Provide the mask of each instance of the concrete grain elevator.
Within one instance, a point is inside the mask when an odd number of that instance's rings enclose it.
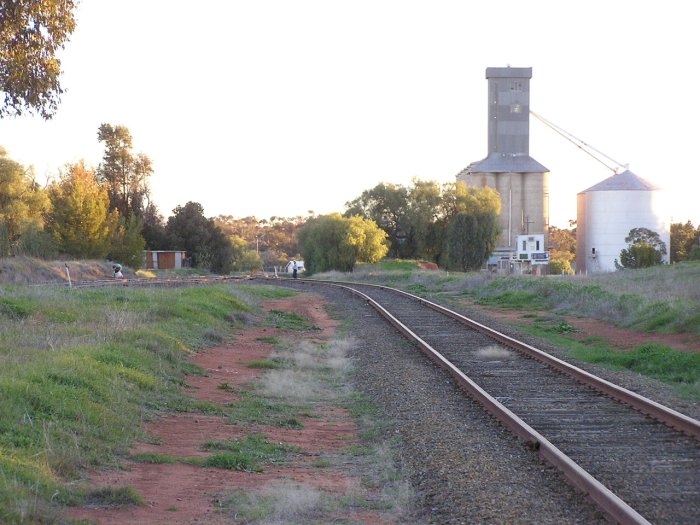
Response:
[[[501,197],[501,212],[499,218],[499,236],[495,254],[496,258],[511,258],[517,249],[518,235],[546,234],[549,226],[549,170],[531,157],[529,151],[530,81],[533,68],[506,67],[502,68],[486,68],[486,77],[488,81],[488,156],[482,160],[473,163],[457,175],[457,179],[476,187],[488,186],[498,191]]]

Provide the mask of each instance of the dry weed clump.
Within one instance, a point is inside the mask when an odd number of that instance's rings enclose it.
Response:
[[[476,356],[488,359],[501,360],[510,360],[515,358],[516,356],[513,351],[503,347],[495,345],[488,345],[490,346],[483,347],[479,349],[475,352]]]
[[[329,344],[320,345],[305,341],[293,348],[280,349],[273,354],[272,359],[288,364],[288,368],[272,370],[263,375],[257,384],[261,394],[276,397],[287,397],[303,402],[335,399],[344,392],[343,379],[351,369],[351,360],[346,356],[356,343],[350,339],[338,339]]]

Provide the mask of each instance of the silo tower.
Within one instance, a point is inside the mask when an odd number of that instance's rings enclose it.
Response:
[[[485,70],[488,83],[488,154],[485,159],[471,164],[457,175],[457,180],[463,181],[472,186],[488,186],[498,191],[501,197],[501,212],[499,218],[499,237],[497,243],[496,254],[514,254],[518,235],[527,234],[546,233],[549,225],[548,197],[549,193],[548,169],[529,156],[530,80],[532,76],[532,68],[507,67],[503,68],[490,67]]]
[[[615,261],[620,259],[620,252],[628,247],[625,240],[631,229],[643,227],[656,232],[669,250],[670,246],[670,215],[665,195],[661,188],[626,169],[577,194],[576,269],[577,273],[593,273],[616,271]],[[663,259],[665,263],[669,262],[668,250]]]

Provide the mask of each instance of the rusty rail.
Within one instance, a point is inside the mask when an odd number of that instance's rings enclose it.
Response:
[[[334,284],[360,297],[373,307],[391,324],[405,336],[416,343],[424,354],[453,377],[459,386],[478,402],[507,428],[531,447],[536,450],[542,459],[562,472],[571,483],[590,497],[603,512],[616,522],[625,525],[633,525],[650,524],[647,520],[555,446],[516,415],[491,396],[464,374],[448,360],[396,318],[378,303],[365,294],[349,286],[341,284]]]
[[[401,290],[380,286],[380,288],[387,289],[410,297],[431,308],[463,323],[475,330],[494,339],[507,346],[574,378],[584,384],[592,387],[604,394],[616,399],[651,417],[696,439],[700,440],[700,421],[696,420],[647,398],[589,373],[575,366],[538,349],[479,323],[463,315],[448,309],[438,304]]]

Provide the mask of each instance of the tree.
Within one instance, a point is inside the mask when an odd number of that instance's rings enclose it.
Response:
[[[254,250],[248,249],[248,241],[238,236],[234,235],[229,237],[229,241],[231,242],[233,248],[232,267],[232,271],[246,271],[252,273],[261,270],[264,265],[263,261],[259,254]]]
[[[402,245],[403,256],[435,260],[441,250],[442,239],[436,236],[435,225],[441,216],[442,194],[442,189],[436,181],[421,181],[414,178],[408,191],[406,217],[406,238]]]
[[[673,263],[687,260],[694,245],[698,245],[700,241],[700,224],[696,229],[690,220],[684,224],[680,223],[672,223],[670,229],[670,262]]]
[[[137,217],[133,215],[129,217],[120,217],[111,240],[110,253],[113,260],[129,267],[135,270],[143,267],[144,259],[145,240],[141,234],[143,224]]]
[[[233,268],[233,257],[234,253],[232,243],[216,225],[212,219],[207,219],[208,231],[208,238],[201,256],[201,265],[207,267],[213,272],[221,274],[227,274],[231,272]]]
[[[488,187],[467,186],[462,180],[454,183],[448,183],[443,185],[441,210],[438,219],[435,223],[433,236],[436,249],[434,261],[450,267],[449,254],[449,244],[457,242],[481,242],[477,240],[471,241],[459,241],[459,237],[450,239],[450,230],[455,218],[461,213],[492,215],[497,217],[500,212],[500,196],[496,191]],[[495,248],[495,239],[487,241],[489,246],[492,242]],[[486,227],[486,223],[481,226]]]
[[[450,221],[447,239],[447,253],[448,267],[453,270],[462,271],[478,270],[488,259],[495,247],[498,234],[498,222],[497,215],[493,212],[460,212]]]
[[[40,114],[44,119],[50,119],[57,109],[63,89],[60,84],[61,63],[56,52],[62,49],[75,28],[74,12],[77,2],[73,0],[36,0],[30,1],[0,0],[0,90],[4,95],[4,100],[0,108],[0,117],[21,115],[24,109]]]
[[[146,244],[147,248],[151,250],[165,250],[170,248],[164,218],[159,212],[157,208],[153,203],[149,203],[144,210],[142,218],[143,225],[141,232]]]
[[[347,211],[343,214],[347,217],[357,215],[373,220],[382,229],[387,233],[391,243],[390,253],[392,257],[407,257],[411,250],[403,247],[408,234],[408,222],[406,218],[408,207],[408,189],[400,185],[381,183],[369,190],[365,190],[356,200],[346,203]]]
[[[206,268],[218,273],[228,273],[232,270],[234,252],[232,243],[227,237],[216,225],[214,220],[205,218],[202,204],[194,202],[189,202],[184,206],[177,206],[173,211],[173,215],[168,218],[166,229],[170,241],[170,245],[175,249],[185,250],[191,259],[192,266]]]
[[[310,218],[299,231],[298,240],[307,273],[311,274],[330,270],[351,271],[356,262],[373,262],[386,255],[388,249],[385,243],[386,235],[374,222],[360,217],[346,218],[337,213]]]
[[[132,214],[142,217],[144,213],[144,202],[149,195],[148,179],[153,172],[152,163],[149,157],[141,153],[134,155],[132,151],[132,136],[126,126],[103,124],[98,128],[98,140],[105,143],[105,151],[102,162],[98,169],[98,177],[101,183],[106,185],[110,201],[110,210],[118,210],[121,215],[126,217]]]
[[[374,263],[385,257],[388,251],[387,235],[375,222],[358,216],[348,218],[347,229],[348,227],[346,242],[353,248],[356,261],[361,262]]]
[[[34,180],[31,171],[25,170],[22,165],[8,158],[5,150],[0,146],[0,257],[16,255],[19,250],[22,236],[29,230],[36,232],[43,228],[43,215],[47,210],[50,204],[46,194]]]
[[[658,233],[646,228],[633,228],[625,239],[628,244],[628,248],[621,251],[620,256],[620,263],[622,268],[635,269],[649,267],[663,263],[663,256],[667,253],[665,244],[660,238]]]
[[[254,217],[248,217],[237,219],[231,216],[220,215],[214,219],[216,224],[225,234],[230,239],[237,238],[246,240],[249,249],[255,252],[262,260],[265,265],[280,265],[286,263],[289,258],[299,253],[296,238],[296,233],[304,222],[304,218],[299,216],[291,218],[277,217],[272,217],[268,220],[259,220]]]
[[[68,164],[65,171],[61,173],[59,181],[51,184],[47,190],[52,205],[50,211],[46,216],[46,227],[56,240],[60,251],[69,255],[80,258],[103,258],[110,252],[110,245],[119,217],[117,212],[109,213],[109,199],[106,190],[98,184],[94,169],[88,168],[82,161],[75,164]]]
[[[550,225],[549,234],[549,245],[550,257],[549,270],[551,274],[573,274],[571,263],[575,258],[576,244],[576,238],[575,229],[560,229]]]

